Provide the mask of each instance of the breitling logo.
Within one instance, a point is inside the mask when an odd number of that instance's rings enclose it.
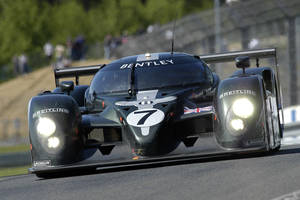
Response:
[[[219,99],[221,99],[227,96],[238,95],[249,95],[256,96],[256,95],[255,91],[249,90],[232,90],[234,91],[229,91],[224,93],[219,96]]]
[[[136,63],[124,64],[120,67],[120,69],[124,69],[131,68],[134,66],[135,67],[148,67],[157,66],[172,65],[174,64],[173,60],[159,60],[157,61],[149,61]]]
[[[49,113],[63,113],[68,114],[71,112],[67,109],[63,108],[48,108],[46,109],[45,109],[37,111],[33,114],[33,118],[35,118],[42,114]]]

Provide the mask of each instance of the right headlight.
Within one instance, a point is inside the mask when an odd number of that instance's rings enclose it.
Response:
[[[37,131],[41,136],[48,137],[55,133],[56,127],[56,125],[54,121],[50,119],[45,117],[40,117],[42,118],[39,118],[37,125]]]
[[[232,107],[234,114],[242,118],[248,118],[253,114],[254,110],[254,106],[252,102],[247,98],[242,98],[235,100],[232,106]]]

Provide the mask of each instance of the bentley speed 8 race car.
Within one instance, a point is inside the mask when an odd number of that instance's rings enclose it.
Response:
[[[182,53],[171,52],[159,53],[150,53],[122,58],[105,65],[56,69],[54,73],[57,88],[52,91],[46,91],[32,98],[29,103],[28,109],[29,133],[31,146],[32,166],[29,171],[40,177],[50,177],[54,174],[68,171],[74,169],[95,168],[99,169],[153,163],[184,159],[191,159],[205,155],[218,155],[262,151],[279,151],[283,127],[282,106],[276,56],[276,49],[263,49],[198,56]],[[234,60],[238,69],[230,77],[220,80],[219,76],[211,70],[207,64],[233,62]],[[79,76],[94,75],[90,85],[79,85]],[[259,61],[264,58],[276,60],[273,67],[261,67]],[[60,78],[74,77],[76,85],[73,81],[60,81]],[[250,68],[250,60],[255,60],[256,66]]]

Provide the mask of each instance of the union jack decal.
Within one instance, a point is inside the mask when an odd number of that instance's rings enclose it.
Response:
[[[204,112],[208,112],[213,110],[213,106],[208,106],[204,107],[191,109],[187,107],[184,107],[184,114],[199,113]]]

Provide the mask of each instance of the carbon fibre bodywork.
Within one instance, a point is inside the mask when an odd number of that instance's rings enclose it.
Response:
[[[275,49],[247,52],[232,52],[222,56],[218,54],[199,57],[181,53],[160,53],[132,56],[120,59],[106,65],[76,68],[71,68],[55,71],[56,84],[59,86],[59,78],[66,77],[75,77],[77,85],[79,84],[79,76],[95,74],[90,86],[75,86],[68,82],[50,92],[43,93],[31,99],[28,110],[30,140],[32,147],[32,171],[39,176],[43,176],[54,169],[58,170],[63,166],[73,166],[77,163],[90,157],[98,148],[104,157],[102,163],[112,162],[116,159],[107,159],[117,146],[128,146],[129,152],[127,156],[127,161],[137,156],[146,160],[152,157],[172,155],[172,152],[177,152],[181,143],[192,149],[194,153],[206,154],[211,150],[216,153],[255,150],[275,150],[280,148],[280,139],[282,135],[282,123],[279,116],[281,112],[281,101],[276,68],[251,68],[238,71],[231,77],[220,81],[219,77],[213,73],[205,62],[225,62],[233,59],[240,55],[246,55],[252,58],[276,57]],[[209,146],[206,150],[202,148],[207,141],[213,143],[214,147]],[[250,110],[244,110],[243,105],[250,106]],[[181,151],[185,154],[189,151]],[[200,149],[194,148],[198,145]]]

